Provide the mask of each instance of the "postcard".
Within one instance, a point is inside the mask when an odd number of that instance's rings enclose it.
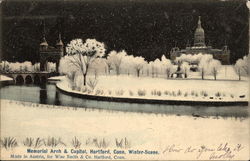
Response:
[[[2,0],[0,4],[1,8],[0,25],[0,43],[1,49],[0,72],[1,152],[1,160],[246,160],[250,160],[249,105],[249,2],[245,0],[72,0],[33,1],[25,0],[16,1]]]

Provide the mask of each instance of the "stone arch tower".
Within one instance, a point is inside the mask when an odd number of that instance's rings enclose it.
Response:
[[[58,70],[60,58],[64,55],[64,45],[61,39],[61,34],[59,33],[58,41],[57,42],[55,46],[56,47],[50,46],[49,46],[46,40],[45,35],[44,33],[42,41],[40,44],[39,50],[40,60],[40,71],[48,71],[47,69],[47,65],[48,61],[52,61],[52,62],[56,63],[56,72],[59,73],[59,70]]]

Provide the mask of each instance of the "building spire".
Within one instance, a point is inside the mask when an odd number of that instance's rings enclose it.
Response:
[[[47,43],[45,36],[45,20],[43,20],[43,34],[42,43]]]
[[[61,41],[61,33],[59,31],[59,41]]]
[[[45,23],[43,20],[43,31],[42,36],[43,34],[42,42],[40,44],[40,50],[46,50],[48,46],[48,44],[45,37]]]
[[[59,31],[58,37],[58,41],[56,45],[59,46],[63,46],[63,43],[61,37],[61,33]]]
[[[201,16],[199,16],[198,23],[198,28],[201,28]]]

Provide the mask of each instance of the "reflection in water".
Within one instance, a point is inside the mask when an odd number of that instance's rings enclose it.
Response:
[[[47,104],[47,93],[46,86],[47,88],[46,84],[41,84],[39,85],[40,87],[40,92],[39,90],[40,94],[40,99],[39,103],[43,104]]]
[[[55,84],[47,83],[49,84],[37,85],[12,85],[6,86],[1,88],[0,93],[1,91],[1,98],[6,99],[10,99],[14,100],[32,102],[37,103],[57,105],[70,106],[89,108],[105,109],[114,110],[136,112],[159,113],[179,115],[190,115],[213,116],[225,116],[248,117],[248,110],[247,106],[229,106],[225,107],[199,106],[173,105],[151,104],[125,103],[98,101],[79,98],[66,95],[62,93],[56,89]]]
[[[55,98],[54,105],[61,105],[60,96],[58,91],[56,91],[55,94]]]

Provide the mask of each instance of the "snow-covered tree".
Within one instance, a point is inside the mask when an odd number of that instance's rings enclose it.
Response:
[[[97,40],[93,39],[87,39],[84,44],[82,40],[83,39],[73,39],[68,45],[67,43],[66,51],[69,56],[71,56],[69,60],[69,64],[67,65],[72,65],[76,67],[83,76],[83,85],[86,86],[86,79],[89,69],[90,66],[97,57],[102,57],[105,53],[105,48],[104,43],[98,42]]]
[[[74,60],[72,57],[72,56],[65,55],[65,56],[60,59],[59,66],[59,73],[64,75],[64,73],[71,82],[71,85],[74,86],[75,86],[75,79],[77,72],[78,71],[79,71],[77,66],[73,65],[69,65],[71,61],[75,61]],[[71,59],[73,60],[70,60]]]
[[[102,58],[97,58],[93,63],[91,66],[91,70],[94,74],[96,79],[98,75],[98,74],[104,72],[106,72],[106,66],[105,62],[106,64],[106,59]]]
[[[133,65],[132,65],[135,70],[137,74],[137,77],[141,76],[140,75],[140,73],[143,68],[143,67],[146,63],[145,59],[144,58],[140,56],[141,57],[134,57],[133,60]]]
[[[162,55],[161,60],[161,62],[163,70],[166,74],[167,78],[171,77],[170,76],[174,71],[173,65],[170,60],[165,57],[165,55]]]
[[[187,78],[187,76],[190,70],[190,66],[188,62],[183,62],[181,65],[181,69],[183,73],[184,71],[185,78]]]
[[[218,60],[217,60],[214,59],[210,61],[208,66],[211,73],[212,74],[213,74],[215,80],[216,80],[218,72],[218,71],[221,67],[221,62]]]
[[[148,67],[152,77],[153,79],[155,76],[155,68],[154,63],[155,62],[151,61],[148,63]]]
[[[21,63],[21,65],[23,68],[24,72],[32,71],[32,63],[28,61],[24,61],[26,62]]]
[[[244,71],[242,67],[243,67],[244,62],[243,59],[239,59],[236,61],[235,68],[237,75],[238,73],[239,79],[240,80],[241,80],[241,76]]]
[[[128,55],[124,57],[123,62],[121,66],[121,67],[127,75],[130,75],[134,69],[134,56],[132,55]]]
[[[33,66],[35,72],[41,71],[40,70],[40,63],[35,63]]]
[[[52,62],[48,62],[47,65],[47,71],[50,72],[55,72],[56,70],[56,64]]]
[[[10,71],[10,63],[7,61],[3,61],[1,62],[2,70],[3,71],[7,72]]]
[[[242,67],[245,73],[245,74],[249,75],[249,60],[250,62],[249,58],[250,54],[247,55],[249,56],[244,56],[243,58],[243,62]]]
[[[241,58],[236,61],[235,68],[236,71],[239,76],[239,80],[241,80],[241,76],[244,74],[247,74],[248,76],[249,72],[249,67],[248,62],[249,64],[249,58],[248,56],[244,56],[242,60]]]
[[[110,73],[112,69],[112,61],[109,56],[106,60],[105,58],[105,61],[104,61],[106,65],[108,74],[110,74]]]
[[[198,58],[196,59],[200,59],[199,62],[198,68],[202,78],[203,80],[205,75],[206,74],[209,72],[208,68],[210,67],[208,66],[210,61],[213,59],[212,55],[204,54],[206,55],[202,55],[201,58]]]
[[[123,50],[119,52],[117,52],[113,50],[114,51],[111,51],[108,55],[107,59],[111,61],[112,62],[112,66],[113,66],[115,70],[117,75],[120,75],[121,65],[123,60],[127,54],[125,50]]]

